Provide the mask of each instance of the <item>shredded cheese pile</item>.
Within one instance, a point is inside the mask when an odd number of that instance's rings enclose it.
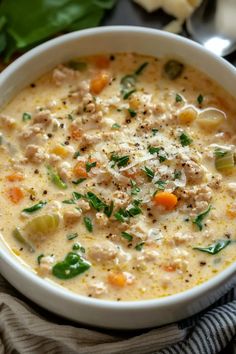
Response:
[[[149,12],[153,12],[161,8],[167,13],[173,16],[177,19],[172,21],[163,29],[168,31],[177,33],[181,32],[183,23],[192,13],[195,9],[195,8],[199,6],[202,0],[133,0],[138,4],[142,6],[145,10]]]

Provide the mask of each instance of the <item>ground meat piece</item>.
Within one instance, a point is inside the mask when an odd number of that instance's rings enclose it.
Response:
[[[101,262],[101,263],[104,262],[111,261],[115,259],[118,252],[116,247],[115,246],[112,242],[108,241],[108,242],[102,244],[98,244],[94,246],[93,246],[89,249],[88,254],[92,261]]]
[[[185,174],[188,182],[191,183],[199,183],[202,181],[205,174],[205,172],[201,165],[198,164],[192,160],[188,160],[187,162],[182,164],[182,166],[184,169]]]
[[[49,164],[54,166],[59,162],[62,160],[61,157],[55,154],[50,154],[48,158]]]
[[[38,123],[46,127],[50,125],[52,123],[53,119],[51,115],[51,114],[50,110],[41,110],[43,111],[36,112],[33,118],[33,124],[38,124]]]
[[[40,263],[38,267],[37,268],[37,272],[40,276],[44,277],[50,274],[51,272],[52,266],[55,261],[55,256],[44,256],[40,259]]]
[[[177,168],[181,169],[185,169],[184,170],[187,180],[187,182],[193,184],[198,184],[202,182],[203,178],[205,175],[205,171],[202,165],[199,163],[193,158],[191,158],[187,155],[181,153],[176,157],[178,161],[178,163]]]
[[[107,216],[103,213],[100,212],[96,213],[96,217],[97,223],[101,226],[105,226],[107,225],[109,220]]]
[[[191,211],[191,216],[194,216],[198,214],[207,209],[208,206],[212,198],[212,192],[211,188],[207,185],[202,185],[198,186],[194,186],[190,188],[186,188],[182,189],[180,188],[176,191],[176,195],[182,200],[186,203],[180,210],[182,209],[182,211],[187,212]]]
[[[82,199],[81,199],[77,201],[77,207],[81,208],[83,212],[84,211],[88,211],[90,210],[90,206],[88,202]]]
[[[95,298],[100,296],[101,295],[106,293],[107,292],[107,288],[103,282],[101,281],[97,282],[94,282],[89,284],[88,287],[88,292],[92,297],[96,297]]]
[[[19,139],[23,141],[25,140],[29,140],[36,137],[37,135],[42,134],[42,126],[40,125],[32,125],[34,126],[30,126],[23,130],[18,134]]]
[[[215,175],[212,175],[210,182],[208,184],[209,187],[213,189],[217,190],[221,188],[221,183],[223,178],[221,178],[223,177],[219,174]]]
[[[0,124],[1,128],[13,129],[15,127],[16,123],[15,119],[6,115],[2,114],[0,116]]]
[[[71,209],[66,210],[63,214],[63,218],[64,222],[66,225],[70,225],[78,222],[81,216],[82,212],[80,210],[73,208],[73,209],[69,210]]]
[[[89,90],[90,86],[88,82],[89,81],[81,81],[78,86],[76,90],[77,91],[72,92],[69,94],[69,98],[74,101],[80,101],[82,97],[89,93]],[[92,95],[91,98],[92,100]]]
[[[74,79],[79,78],[80,74],[79,72],[71,69],[63,65],[59,65],[58,67],[53,70],[52,77],[53,82],[57,85],[55,86],[60,86],[64,83],[70,81]]]
[[[112,199],[114,203],[115,207],[119,208],[122,207],[127,206],[130,200],[130,196],[126,193],[121,191],[115,191],[112,195]]]
[[[71,166],[69,162],[65,161],[63,161],[63,162],[59,164],[58,169],[58,173],[61,178],[65,181],[71,178],[72,173],[71,170]]]
[[[30,162],[34,163],[39,164],[43,161],[44,161],[46,157],[44,149],[36,145],[30,144],[32,145],[27,145],[26,148],[25,152],[25,156],[28,160]]]

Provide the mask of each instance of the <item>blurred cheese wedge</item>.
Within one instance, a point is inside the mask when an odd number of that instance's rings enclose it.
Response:
[[[133,0],[137,3],[143,7],[146,11],[151,12],[152,12],[160,8],[161,8],[167,13],[179,19],[186,19],[201,2],[203,0]]]
[[[165,28],[165,30],[177,33],[181,31],[184,20],[189,17],[196,7],[199,6],[202,0],[135,0],[133,1],[142,6],[146,11],[151,12],[155,11],[161,7],[166,13],[173,16],[177,19],[168,24]]]

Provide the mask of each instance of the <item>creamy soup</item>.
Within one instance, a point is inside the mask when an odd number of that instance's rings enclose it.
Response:
[[[236,202],[235,135],[236,103],[232,97],[203,73],[175,59],[161,59],[128,53],[95,56],[76,59],[57,67],[21,91],[1,112],[0,120],[1,132],[0,160],[1,168],[0,182],[1,222],[1,232],[5,241],[14,254],[38,275],[85,296],[118,301],[123,300],[130,301],[163,297],[189,289],[211,278],[236,260]]]

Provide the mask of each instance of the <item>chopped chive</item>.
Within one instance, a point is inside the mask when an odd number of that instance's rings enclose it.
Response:
[[[121,235],[121,236],[130,242],[133,240],[133,236],[130,234],[126,232],[122,232]]]
[[[90,217],[86,217],[85,215],[84,219],[84,223],[86,228],[89,232],[92,232],[93,230],[93,226],[92,221]]]
[[[178,102],[182,102],[183,100],[182,96],[178,94],[176,94],[175,100],[178,104]]]
[[[93,162],[89,163],[91,162],[86,162],[86,172],[90,172],[91,169],[96,166],[96,162]]]
[[[144,241],[142,242],[141,242],[135,246],[135,248],[137,251],[141,251],[145,243]]]
[[[204,98],[202,94],[201,94],[197,97],[197,101],[199,105],[203,103]]]
[[[81,151],[76,151],[73,156],[74,160],[75,159],[79,156],[81,155],[80,152]]]
[[[71,182],[76,185],[77,185],[81,183],[87,179],[85,178],[80,178]]]
[[[137,114],[133,109],[129,108],[128,111],[131,117],[135,117]]]
[[[135,92],[136,92],[136,89],[131,89],[133,90],[130,90],[124,93],[123,98],[124,99],[126,100],[127,99]]]
[[[37,262],[39,266],[41,264],[41,260],[44,256],[44,254],[40,254],[37,258]]]
[[[79,242],[78,242],[74,243],[74,245],[72,246],[72,250],[76,251],[77,250],[82,251],[80,252],[85,253],[85,248],[82,246],[81,245]]]
[[[72,240],[78,237],[78,233],[76,231],[75,233],[69,234],[67,236],[67,240]]]
[[[152,180],[154,177],[154,171],[153,171],[147,167],[145,166],[142,170],[146,173],[147,177]]]
[[[190,145],[193,141],[186,133],[182,133],[179,138],[180,140],[181,145],[184,147]]]
[[[148,65],[150,63],[147,62],[143,62],[145,63],[141,64],[139,68],[135,71],[135,75],[140,75],[143,71]]]
[[[157,128],[153,128],[152,130],[152,134],[154,137],[159,130]]]
[[[114,123],[112,126],[112,129],[120,129],[121,127],[118,123]]]
[[[22,120],[25,122],[31,120],[32,117],[31,114],[30,114],[26,112],[24,112],[22,116]]]
[[[32,213],[43,208],[47,203],[47,202],[40,201],[40,202],[36,204],[31,207],[23,209],[22,211],[28,213]]]

